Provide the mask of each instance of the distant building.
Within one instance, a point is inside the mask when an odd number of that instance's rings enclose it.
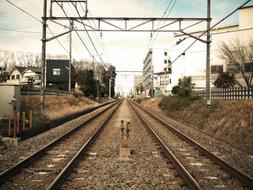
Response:
[[[10,84],[15,84],[17,85],[27,82],[24,77],[23,75],[23,71],[27,68],[25,67],[23,67],[15,66],[11,71],[9,75],[10,77],[8,81],[7,79],[7,83]]]
[[[228,63],[219,57],[219,47],[222,42],[231,42],[236,39],[239,39],[242,44],[244,44],[253,40],[253,6],[250,6],[239,9],[239,24],[235,25],[226,26],[212,29],[211,34],[212,38],[211,47],[211,87],[214,87],[213,83],[216,79],[219,73],[223,71],[226,72],[232,71],[235,67],[230,63]],[[198,41],[184,54],[179,57],[172,65],[172,76],[171,74],[172,86],[178,85],[178,79],[187,76],[191,76],[196,89],[201,89],[205,88],[206,84],[206,44]],[[180,34],[175,36],[175,41],[171,45],[173,50],[172,55],[172,61],[185,50],[195,39]],[[200,31],[196,32],[187,32],[194,36],[198,36],[204,31]],[[206,35],[201,39],[206,40]],[[239,76],[235,76],[240,80]]]
[[[32,79],[32,83],[37,86],[39,87],[41,83],[41,68],[35,67],[27,67],[23,72],[23,76],[28,83],[29,83],[29,79],[31,81]]]
[[[11,71],[9,75],[9,80],[7,80],[7,83],[10,84],[23,85],[27,84],[32,81],[33,84],[39,86],[41,82],[41,69],[36,67],[21,67],[15,66]]]
[[[63,90],[67,91],[68,90],[69,72],[69,60],[47,60],[46,65],[46,87],[60,90]],[[73,80],[72,79],[71,88],[74,88],[75,86],[75,81]],[[71,67],[72,73],[75,73],[75,70],[73,66]]]
[[[153,75],[154,80],[153,82],[154,84],[155,96],[163,95],[167,95],[171,94],[172,87],[171,74],[172,73],[171,69],[165,68],[163,72],[160,72],[154,73],[154,77]]]
[[[135,75],[137,76],[134,76],[134,80],[133,93],[135,98],[136,98],[142,94],[138,94],[136,90],[137,86],[143,85],[143,76],[139,75]]]
[[[168,49],[161,49],[151,48],[153,49],[149,49],[149,51],[146,56],[143,63],[143,84],[145,91],[145,96],[152,95],[152,89],[154,89],[154,73],[158,73],[164,71],[164,68],[167,68],[170,61]]]

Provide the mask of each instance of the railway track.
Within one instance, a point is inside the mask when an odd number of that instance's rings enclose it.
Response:
[[[235,168],[225,161],[210,152],[199,144],[171,126],[167,123],[155,115],[136,104],[132,102],[130,104],[133,109],[139,117],[145,126],[160,145],[165,155],[173,164],[180,175],[184,180],[187,185],[190,189],[253,189],[253,179],[249,176],[239,170]]]
[[[73,170],[67,179],[65,179],[60,189],[129,189],[188,189],[185,184],[174,169],[160,153],[159,148],[153,140],[143,128],[142,124],[132,111],[125,100],[120,107],[99,136],[95,143],[89,149],[90,154],[86,154]],[[130,146],[132,151],[130,158],[125,160],[120,158],[119,153],[121,134],[121,119],[131,121],[130,132]]]
[[[110,119],[114,112],[118,107],[121,102],[116,102],[111,105],[107,108],[99,112],[92,117],[85,121],[81,124],[70,130],[60,137],[51,142],[47,145],[41,149],[0,174],[0,189],[54,189],[58,187],[62,179],[66,177],[80,157],[84,154],[87,149],[101,131],[105,125]]]

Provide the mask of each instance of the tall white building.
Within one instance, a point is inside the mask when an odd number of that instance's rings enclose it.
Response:
[[[164,49],[152,48],[151,50],[150,48],[144,60],[143,65],[143,86],[145,90],[145,95],[147,96],[148,94],[149,96],[152,91],[151,89],[154,89],[155,91],[155,87],[154,83],[156,79],[154,77],[154,73],[158,73],[163,72],[167,65],[170,60],[168,49]]]
[[[219,55],[219,46],[224,42],[231,42],[234,40],[239,39],[242,44],[246,45],[246,43],[253,40],[253,6],[249,6],[243,8],[239,10],[239,24],[235,25],[226,26],[218,28],[211,30],[211,36],[212,36],[210,60],[211,66],[211,88],[213,85],[213,83],[217,77],[220,71],[229,71],[234,69],[233,65],[225,62]],[[198,41],[184,54],[179,57],[172,65],[172,86],[178,85],[178,79],[184,76],[192,76],[192,82],[195,83],[195,88],[205,88],[206,84],[206,44]],[[195,39],[189,37],[184,35],[176,35],[175,40],[171,46],[173,46],[172,59],[173,60],[185,50]],[[202,32],[202,31],[189,33],[192,35],[199,36]],[[202,39],[206,41],[206,36],[203,36]]]

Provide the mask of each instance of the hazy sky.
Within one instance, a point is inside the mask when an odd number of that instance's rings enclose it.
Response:
[[[97,16],[106,17],[110,16],[115,17],[162,17],[170,2],[170,4],[167,14],[171,10],[169,17],[206,17],[206,0],[153,0],[88,0],[88,4],[89,16]],[[109,62],[115,66],[117,70],[142,70],[142,63],[148,43],[150,39],[150,33],[109,33],[103,32],[101,38],[99,33],[94,33],[90,34],[99,52],[105,62]],[[42,28],[39,22],[26,15],[11,5],[5,0],[0,0],[0,49],[19,51],[41,52],[41,32]],[[211,0],[212,18],[212,25],[247,0]],[[24,9],[31,14],[40,19],[42,15],[43,5],[43,0],[9,0]],[[77,59],[91,59],[91,57],[87,52],[80,41],[77,36],[73,35],[73,56]],[[153,47],[167,47],[172,37],[171,33],[159,34],[153,44]],[[55,41],[48,43],[47,49],[47,53],[54,54],[67,54],[63,48]],[[128,91],[132,81],[127,74],[119,74],[118,81],[123,91]],[[221,25],[238,24],[238,12]],[[85,32],[81,35],[92,53],[95,55],[95,52],[90,43]],[[67,50],[69,49],[68,44],[68,35],[58,38]],[[50,29],[56,34],[65,30],[52,24],[49,24]],[[70,14],[74,11],[69,9]],[[253,5],[251,1],[248,5]],[[94,58],[98,60],[98,55]]]

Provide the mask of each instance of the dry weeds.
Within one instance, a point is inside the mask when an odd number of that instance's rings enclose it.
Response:
[[[62,96],[58,96],[54,95],[56,96],[45,96],[45,109],[43,114],[50,120],[57,119],[85,109],[88,108],[98,105],[99,104],[85,97],[81,97],[77,98],[72,95]],[[39,96],[24,96],[23,99],[35,113],[35,114],[39,112],[40,98]]]
[[[248,152],[253,153],[253,100],[228,100],[224,101],[220,100],[213,100],[213,106],[210,110],[205,106],[205,102],[200,100],[198,101],[194,101],[190,106],[186,107],[182,110],[177,111],[173,111],[169,109],[163,111],[168,115],[168,116],[187,125],[202,131],[214,137],[229,143],[244,150]],[[143,104],[150,107],[155,110],[159,109],[158,105],[161,99],[153,100],[153,103],[149,100],[144,101]]]

